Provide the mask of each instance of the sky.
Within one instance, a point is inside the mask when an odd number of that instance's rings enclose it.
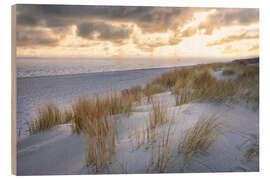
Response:
[[[16,50],[17,56],[52,57],[168,57],[175,58],[173,57],[234,58],[238,58],[259,56],[259,9],[251,8],[197,8],[175,7],[153,7],[131,6],[89,6],[59,5],[16,5]]]

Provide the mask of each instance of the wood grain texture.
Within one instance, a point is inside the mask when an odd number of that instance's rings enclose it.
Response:
[[[16,5],[13,5],[11,8],[11,36],[11,69],[11,81],[12,85],[11,90],[11,128],[11,153],[11,170],[12,174],[16,175],[17,173],[17,160],[16,149],[17,151],[16,144]]]

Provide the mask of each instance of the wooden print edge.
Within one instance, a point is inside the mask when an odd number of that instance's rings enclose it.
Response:
[[[12,5],[11,8],[11,87],[11,113],[11,170],[12,174],[16,175],[17,173],[17,155],[16,150],[17,152],[16,141],[16,5]]]

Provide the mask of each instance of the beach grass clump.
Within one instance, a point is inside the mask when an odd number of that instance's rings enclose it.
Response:
[[[196,74],[190,83],[189,89],[187,89],[190,95],[189,96],[190,101],[196,100],[201,101],[209,100],[211,97],[217,95],[215,94],[216,90],[217,82],[216,78],[212,76],[208,70],[204,71],[203,71]]]
[[[251,159],[253,156],[258,155],[259,155],[259,144],[257,143],[256,143],[252,144],[252,145],[247,151],[244,156],[247,160]]]
[[[189,68],[185,68],[165,73],[158,78],[155,79],[151,82],[155,84],[160,84],[160,86],[169,88],[171,92],[175,95],[176,105],[180,105],[188,103],[192,101],[209,101],[215,103],[221,103],[227,101],[234,102],[238,101],[240,96],[243,97],[243,90],[250,89],[249,91],[256,91],[259,89],[257,88],[259,79],[259,71],[258,67],[254,66],[248,66],[236,63],[216,63],[214,64],[200,65]],[[214,77],[211,73],[214,69],[226,68],[223,72],[225,74],[234,74],[237,69],[238,75],[235,79],[219,80]],[[258,93],[252,92],[245,95],[244,99],[252,103],[253,109],[258,109]],[[155,93],[152,91],[153,93],[147,93],[152,95]]]
[[[88,122],[89,121],[94,122],[92,121],[97,121],[102,118],[108,116],[108,111],[105,106],[104,101],[103,103],[99,96],[95,96],[97,97],[86,98],[88,97],[80,98],[79,98],[75,104],[74,103],[72,107],[73,115],[73,119],[72,123],[73,127],[73,131],[79,134],[86,131],[87,126],[89,125]]]
[[[144,94],[147,98],[147,100],[149,103],[152,97],[152,95],[164,92],[167,90],[163,85],[151,82],[152,83],[147,83],[143,90]]]
[[[193,88],[194,78],[197,72],[193,72],[195,73],[189,75],[189,76],[185,78],[179,77],[176,81],[174,85],[174,87],[173,85],[170,89],[172,93],[176,95],[180,93],[180,89],[191,89]]]
[[[178,77],[174,85],[171,89],[171,92],[174,94],[179,94],[179,90],[184,88],[185,89],[195,89],[206,90],[214,86],[216,82],[216,80],[210,73],[206,68],[205,70],[194,68],[190,68],[192,69],[184,69],[179,71],[178,73]]]
[[[220,80],[215,83],[215,86],[211,87],[207,90],[206,90],[207,92],[201,95],[198,96],[200,96],[200,100],[208,100],[211,102],[213,102],[219,104],[223,102],[228,101],[232,102],[239,89],[238,88],[232,80]]]
[[[177,93],[175,95],[176,103],[177,107],[179,105],[186,104],[193,101],[208,101],[216,103],[221,103],[225,101],[233,98],[236,94],[238,89],[234,82],[231,80],[217,80],[216,80],[208,71],[199,73],[193,77],[187,86],[179,89]]]
[[[131,88],[122,90],[121,93],[121,95],[125,98],[129,98],[131,101],[136,102],[140,102],[143,96],[143,90],[141,86],[132,86]]]
[[[168,89],[170,89],[175,86],[175,85],[178,80],[180,86],[179,88],[183,87],[185,84],[191,77],[194,73],[196,71],[197,67],[192,67],[190,68],[184,68],[179,70],[175,70],[170,72],[167,72],[163,74],[159,77],[153,80],[152,82],[156,84],[159,84]]]
[[[250,105],[251,103],[251,109],[255,111],[258,111],[259,107],[259,89],[256,89],[252,91],[251,95],[247,98],[247,101]]]
[[[184,138],[182,142],[180,142],[179,147],[179,151],[177,151],[181,154],[183,153],[185,157],[185,163],[187,163],[196,152],[202,151],[206,151],[210,146],[212,144],[216,141],[219,134],[220,133],[219,128],[221,124],[221,123],[218,122],[218,116],[214,114],[215,115],[205,116],[206,115],[201,116],[194,126],[186,133]]]
[[[238,75],[235,81],[237,82],[239,86],[246,87],[253,87],[253,86],[258,84],[259,82],[259,67],[253,66],[245,66],[247,67],[243,68],[243,72]]]
[[[121,94],[115,93],[111,93],[106,97],[105,98],[103,103],[106,109],[105,111],[108,111],[110,115],[121,114],[130,114],[132,110],[132,104],[133,100],[131,96],[128,96],[126,97]]]
[[[175,101],[176,106],[180,106],[181,105],[186,104],[195,100],[197,100],[198,95],[197,94],[198,91],[192,90],[194,89],[182,88],[179,93],[175,95]]]
[[[132,100],[123,96],[120,94],[114,93],[110,93],[109,95],[101,97],[102,96],[97,95],[94,97],[86,98],[88,97],[81,98],[72,106],[74,131],[80,134],[84,129],[88,122],[89,121],[93,122],[99,119],[106,118],[106,117],[118,114],[129,114],[132,110]]]
[[[159,77],[154,79],[152,82],[154,84],[159,84],[166,88],[170,88],[171,87],[175,84],[177,77],[177,72],[176,70],[174,71],[164,73]]]
[[[160,173],[165,173],[168,169],[169,165],[171,165],[172,153],[170,148],[171,140],[171,126],[169,126],[168,130],[162,135],[161,140],[156,144],[157,145],[152,147],[152,152],[151,161],[152,171]]]
[[[162,102],[154,101],[156,102],[152,102],[152,110],[149,114],[149,124],[150,128],[154,128],[159,125],[162,125],[170,121],[169,115],[168,113],[168,109],[166,105],[161,103]]]
[[[192,86],[195,89],[209,89],[215,86],[217,80],[216,79],[216,78],[211,75],[209,71],[204,71],[202,72],[197,74],[194,78]]]
[[[246,66],[246,67],[242,69],[242,73],[238,74],[237,78],[235,80],[235,85],[239,90],[239,92],[237,94],[238,97],[246,101],[249,107],[255,111],[257,111],[259,107],[259,67],[253,66]]]
[[[102,169],[104,169],[107,163],[112,163],[112,159],[115,152],[115,123],[113,119],[107,119],[107,117],[102,117],[104,118],[97,120],[99,121],[89,121],[89,125],[86,127],[86,131],[87,143],[88,146],[86,158],[86,165],[95,167],[95,172],[97,173]]]
[[[235,74],[235,71],[232,69],[225,69],[224,71],[223,69],[222,75],[227,76],[229,76]]]
[[[224,67],[225,66],[229,65],[228,64],[222,63],[212,63],[214,64],[210,64],[208,65],[210,69],[213,69],[211,70],[216,71]]]
[[[39,132],[51,129],[57,125],[62,124],[63,122],[63,116],[61,111],[58,106],[50,102],[45,104],[41,107],[39,108],[36,119],[32,122],[30,123],[28,128],[29,128],[30,135],[35,134]]]
[[[91,165],[95,167],[96,172],[104,168],[107,162],[111,162],[113,155],[115,151],[115,128],[114,121],[111,115],[115,113],[122,112],[117,108],[120,108],[119,104],[120,100],[118,96],[107,96],[103,98],[97,95],[97,96],[90,98],[81,98],[72,106],[73,112],[73,131],[79,134],[83,134],[87,137],[88,149],[86,159],[86,165],[89,166]]]
[[[63,114],[64,118],[63,116],[64,120],[65,123],[71,122],[73,118],[73,114],[72,110],[68,109],[66,109]]]

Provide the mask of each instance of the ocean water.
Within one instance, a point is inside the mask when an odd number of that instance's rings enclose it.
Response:
[[[26,77],[49,76],[59,75],[76,74],[81,74],[95,72],[119,71],[124,70],[142,69],[157,68],[170,67],[192,65],[202,63],[212,62],[216,59],[204,59],[206,60],[195,58],[191,59],[169,58],[49,58],[33,57],[29,58],[23,57],[18,57],[16,61],[17,61],[17,77]]]

